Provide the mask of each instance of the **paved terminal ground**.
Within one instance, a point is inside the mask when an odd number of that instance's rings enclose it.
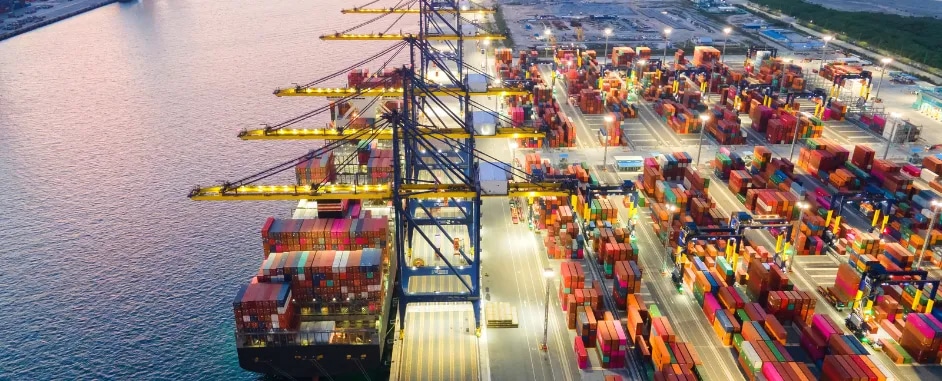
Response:
[[[689,1],[669,0],[624,3],[607,0],[569,1],[554,1],[548,2],[531,0],[517,1],[498,0],[517,48],[548,44],[545,31],[549,29],[559,44],[582,43],[601,45],[606,42],[604,30],[611,27],[612,33],[608,38],[609,46],[617,46],[627,44],[631,46],[642,45],[660,49],[664,44],[663,29],[672,28],[672,42],[687,41],[708,37],[718,40],[722,39],[722,27],[713,25],[703,16],[692,10]],[[576,26],[582,24],[584,37],[578,40]]]
[[[401,371],[397,379],[407,381],[468,380],[476,380],[480,378],[479,349],[478,339],[475,335],[474,317],[470,303],[411,303],[407,309],[405,342],[401,362]]]

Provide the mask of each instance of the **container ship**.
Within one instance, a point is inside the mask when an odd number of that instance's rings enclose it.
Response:
[[[391,229],[388,204],[371,207],[355,201],[327,202],[300,201],[291,218],[268,218],[260,229],[264,256],[258,271],[247,283],[239,288],[233,300],[236,344],[240,367],[253,372],[310,379],[329,375],[336,379],[382,378],[388,373],[392,342],[386,338],[394,329],[392,301],[396,276],[396,258],[389,240]],[[388,166],[381,165],[392,152],[368,147],[357,147],[360,163],[337,168],[333,153],[297,163],[296,174],[301,185],[335,180],[339,177],[352,176],[374,183],[386,182]]]

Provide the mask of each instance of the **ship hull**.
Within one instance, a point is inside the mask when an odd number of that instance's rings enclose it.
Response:
[[[328,373],[336,378],[347,375],[354,379],[364,379],[360,370],[355,361],[347,359],[363,359],[359,361],[372,379],[383,379],[388,374],[389,370],[382,358],[381,345],[330,345],[328,346],[265,347],[259,348],[241,348],[237,349],[240,366],[246,370],[259,373],[284,376],[286,374],[298,379],[310,379],[319,376],[323,376],[312,359],[320,359],[316,362]]]

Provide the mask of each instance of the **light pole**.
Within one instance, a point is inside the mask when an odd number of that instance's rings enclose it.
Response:
[[[793,157],[798,136],[798,132],[800,128],[801,124],[801,119],[802,113],[796,113],[796,119],[795,131],[792,144],[791,143],[791,148],[789,157],[789,161],[792,162],[794,161]]]
[[[800,228],[800,221],[805,210],[809,209],[809,204],[803,201],[799,201],[801,202],[796,203],[796,207],[800,210],[798,218],[795,219],[794,223],[793,232],[796,236],[794,238],[788,237],[797,242],[797,235]],[[786,272],[791,272],[794,260],[793,257],[797,255],[797,251],[796,254],[788,258],[787,263],[787,268]],[[794,244],[792,247],[794,248]]]
[[[551,98],[556,98],[554,97],[555,91],[556,68],[555,45],[556,44],[552,44],[551,47],[552,73],[551,71]],[[552,35],[552,31],[550,29],[546,29],[545,34],[547,37],[548,43]]]
[[[544,327],[544,333],[542,342],[541,346],[541,350],[546,351],[547,349],[548,325],[549,297],[550,299],[550,283],[551,279],[554,275],[553,269],[549,268],[545,268],[543,274],[546,280],[545,284],[546,292],[545,306]]]
[[[702,143],[705,127],[706,122],[710,120],[710,116],[706,113],[700,114],[701,126],[701,130],[699,135],[697,161],[696,166],[699,167],[701,158]]]
[[[895,112],[890,115],[893,122],[893,126],[890,133],[885,150],[883,157],[883,160],[886,160],[890,146],[893,144],[895,132],[896,132],[899,122],[900,114]]]
[[[892,58],[882,58],[881,61],[883,63],[881,76],[879,81],[878,84],[874,98],[874,102],[875,101],[880,98],[879,97],[880,89],[882,85],[883,80],[886,74],[886,68],[888,64],[892,62]]]
[[[484,58],[485,74],[489,74],[489,68],[487,64],[487,58],[488,60],[487,53],[488,48],[490,45],[490,40],[485,40],[484,39],[483,44],[485,48],[483,51],[484,53]]]
[[[935,222],[939,217],[939,209],[942,208],[942,202],[933,201],[930,206],[932,216],[928,227],[926,233],[922,249],[919,254],[916,261],[914,266],[914,270],[917,270],[921,268],[923,256],[928,247],[929,240],[931,236],[932,229],[934,228]]]
[[[822,54],[821,61],[822,59],[821,65],[818,70],[822,69],[825,63],[826,59],[825,58],[827,43],[833,39],[833,37],[829,35],[825,35],[827,36],[823,36],[824,44],[822,48]]]
[[[662,59],[663,63],[663,64],[666,68],[666,55],[667,47],[669,43],[669,38],[672,31],[672,29],[670,28],[665,28],[664,31],[665,42]]]
[[[724,40],[722,48],[721,61],[721,63],[723,63],[725,58],[726,45],[727,45],[728,38],[731,32],[732,32],[732,28],[728,27],[727,27],[723,29],[724,36]]]
[[[610,143],[611,137],[610,135],[611,131],[606,131],[604,146],[603,161],[603,171],[607,171],[607,155],[608,147]],[[614,122],[614,118],[610,115],[606,115],[604,118],[605,124],[605,128],[608,129],[610,124]]]
[[[608,50],[609,42],[609,38],[613,32],[612,28],[607,28],[604,30],[605,40],[605,50],[604,52],[606,59],[607,57],[610,65],[612,61],[610,54]]]
[[[543,31],[547,42],[550,46],[551,53],[552,51],[553,44],[549,44],[551,39],[552,33],[551,29],[547,29]],[[551,55],[551,59],[552,57],[555,61],[555,57]]]

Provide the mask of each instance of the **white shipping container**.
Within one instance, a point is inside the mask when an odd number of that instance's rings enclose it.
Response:
[[[925,181],[927,182],[931,182],[935,181],[938,177],[939,176],[935,173],[927,169],[922,169],[920,173],[920,178]]]
[[[745,355],[744,362],[751,366],[753,371],[761,369],[762,365],[761,358],[755,350],[751,343],[747,341],[743,341],[741,345],[743,355]]]
[[[334,256],[331,268],[333,273],[339,273],[340,271],[340,263],[342,255],[342,252],[336,252],[336,255]]]

